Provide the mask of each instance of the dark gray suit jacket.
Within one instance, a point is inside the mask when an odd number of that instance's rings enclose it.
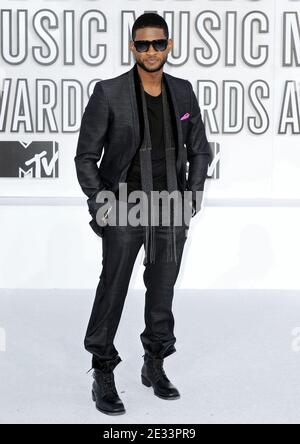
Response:
[[[76,152],[75,161],[77,177],[82,190],[88,197],[89,209],[93,219],[90,223],[95,232],[101,236],[102,230],[95,220],[96,196],[99,191],[105,189],[115,192],[118,188],[120,182],[126,182],[127,172],[135,153],[142,143],[144,126],[139,80],[136,63],[130,70],[114,78],[102,80],[97,82],[83,114]],[[166,83],[166,89],[171,109],[171,117],[173,126],[176,130],[174,135],[176,146],[176,167],[179,190],[192,190],[193,194],[199,190],[203,191],[209,165],[212,159],[212,153],[206,137],[205,129],[197,99],[190,82],[163,72]],[[188,180],[186,180],[187,160],[189,164]],[[181,120],[188,112],[188,118]],[[96,163],[102,158],[99,167]]]

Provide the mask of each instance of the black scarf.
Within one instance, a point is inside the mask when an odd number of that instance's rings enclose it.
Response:
[[[151,152],[152,148],[146,100],[144,90],[141,79],[140,80],[140,85],[144,123],[144,136],[142,144],[139,151],[141,172],[141,177],[142,189],[147,196],[148,210],[148,220],[145,226],[144,235],[145,254],[144,265],[148,263],[155,263],[155,228],[153,224],[154,216],[154,206],[152,205],[151,192],[153,189],[153,182]],[[166,90],[166,86],[165,81],[162,76],[162,92],[163,108],[164,130],[164,140],[166,160],[167,186],[168,194],[178,189],[177,177],[176,170],[176,149],[174,141],[170,112]],[[167,262],[174,261],[177,263],[176,245],[176,231],[174,225],[174,204],[173,199],[170,199],[170,206],[171,212],[170,223],[167,227],[168,231]]]

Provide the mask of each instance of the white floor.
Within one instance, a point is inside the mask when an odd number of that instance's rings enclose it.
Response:
[[[68,291],[0,290],[0,423],[7,423],[180,423],[300,423],[300,355],[298,351],[297,329],[300,325],[300,291],[229,291],[186,291],[177,289],[174,301],[175,331],[177,352],[165,359],[165,368],[168,376],[181,392],[181,400],[166,401],[153,396],[153,389],[142,385],[140,379],[143,351],[139,336],[143,329],[144,292],[132,289],[128,294],[115,343],[122,360],[115,370],[116,386],[127,410],[125,415],[113,417],[102,414],[96,410],[91,399],[92,372],[86,373],[90,367],[90,355],[83,349],[83,339],[95,292],[83,290]]]

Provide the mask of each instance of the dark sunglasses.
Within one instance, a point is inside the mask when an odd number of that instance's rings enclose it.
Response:
[[[152,41],[146,40],[138,40],[134,41],[134,45],[136,50],[139,52],[147,52],[149,49],[151,43],[156,52],[157,51],[162,51],[166,50],[168,43],[168,39],[157,39]]]

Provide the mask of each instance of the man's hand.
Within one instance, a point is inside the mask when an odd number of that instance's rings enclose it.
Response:
[[[98,191],[87,200],[88,208],[89,208],[89,212],[93,219],[98,223],[97,218],[97,213],[99,209],[105,206],[102,211],[103,214],[98,216],[101,217],[101,218],[102,223],[106,222],[108,215],[112,208],[112,203],[110,199],[113,199],[113,193],[110,191],[103,189],[100,192],[107,193],[107,197],[105,197],[106,202],[97,202],[97,196],[99,192],[100,191]]]
[[[200,211],[203,198],[203,191],[197,191],[195,192],[194,192],[189,201],[189,204],[192,209],[192,213],[191,217],[193,217]],[[197,204],[198,202],[198,206]]]
[[[194,200],[192,200],[192,207],[193,213],[192,211],[192,216],[193,218],[196,213],[196,201]]]
[[[191,207],[192,211],[191,217],[195,217],[194,216],[196,213],[196,201],[193,199],[188,202],[190,207]]]

